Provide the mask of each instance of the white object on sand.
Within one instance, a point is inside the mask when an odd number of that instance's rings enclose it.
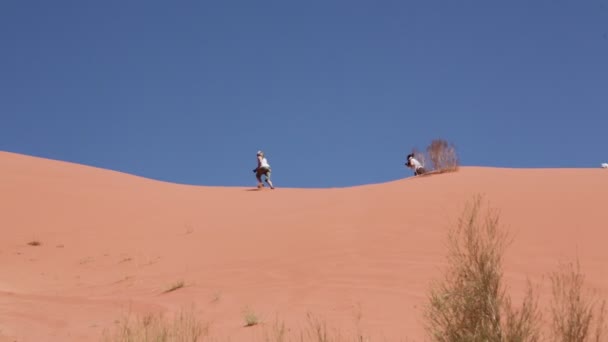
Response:
[[[601,164],[602,168],[604,168],[608,169],[608,163],[603,163]]]

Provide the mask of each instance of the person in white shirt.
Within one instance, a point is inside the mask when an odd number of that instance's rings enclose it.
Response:
[[[271,168],[266,158],[265,157],[264,152],[258,150],[257,155],[257,167],[252,171],[256,174],[256,178],[258,182],[258,188],[264,187],[262,180],[262,176],[265,176],[265,181],[269,185],[271,189],[274,189],[273,183],[270,179],[271,173]]]
[[[407,156],[407,161],[405,165],[413,170],[414,170],[414,174],[415,176],[420,175],[426,173],[426,171],[421,163],[415,158],[413,153]]]

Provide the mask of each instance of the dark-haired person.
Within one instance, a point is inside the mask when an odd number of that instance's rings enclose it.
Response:
[[[413,153],[407,156],[407,161],[405,165],[413,170],[414,170],[414,175],[417,176],[426,173],[426,171],[421,163],[415,158]]]

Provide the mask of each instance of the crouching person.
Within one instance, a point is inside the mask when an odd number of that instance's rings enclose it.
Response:
[[[426,173],[426,171],[421,163],[415,158],[413,153],[407,156],[407,161],[405,165],[411,169],[414,170],[414,175],[417,176]]]

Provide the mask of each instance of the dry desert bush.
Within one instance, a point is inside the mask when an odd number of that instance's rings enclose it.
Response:
[[[431,289],[427,308],[425,314],[429,336],[434,341],[449,342],[472,341],[538,341],[540,337],[541,316],[538,310],[536,297],[530,287],[522,305],[519,310],[515,310],[505,290],[503,282],[502,260],[505,249],[511,240],[508,234],[500,228],[499,216],[495,211],[487,209],[484,213],[482,199],[478,195],[467,207],[455,226],[448,234],[447,253],[448,266],[444,278]]]
[[[532,341],[575,342],[595,342],[606,341],[606,302],[584,288],[584,278],[577,260],[576,264],[561,265],[550,277],[552,287],[551,322],[548,337],[542,335],[542,314],[538,307],[538,296],[529,282],[522,305],[518,308],[513,307],[510,297],[506,293],[503,283],[502,261],[504,252],[510,241],[509,235],[499,227],[499,214],[493,210],[482,210],[481,197],[477,196],[467,207],[455,226],[449,231],[447,247],[448,251],[447,258],[448,266],[443,278],[431,290],[425,314],[427,330],[432,341],[450,342],[463,341],[519,342]]]
[[[551,278],[553,300],[551,305],[553,342],[598,342],[607,340],[605,331],[606,327],[605,318],[606,308],[606,304],[605,300],[600,301],[594,294],[584,289],[584,276],[581,272],[578,260],[575,264],[561,264],[558,271],[551,274]]]
[[[459,164],[459,159],[454,144],[449,143],[445,140],[441,139],[434,139],[427,148],[427,153],[434,170],[440,172],[444,172],[457,171]]]

